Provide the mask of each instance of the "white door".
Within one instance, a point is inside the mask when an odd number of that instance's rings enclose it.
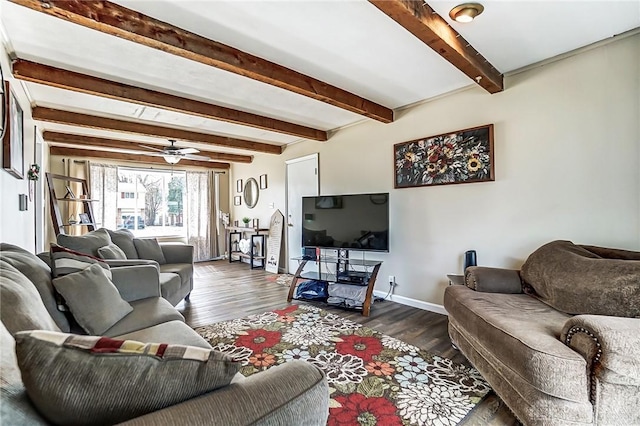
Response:
[[[286,216],[287,242],[287,260],[288,270],[291,274],[295,273],[298,263],[290,260],[291,257],[300,256],[302,251],[302,205],[301,201],[303,196],[319,196],[318,154],[311,155],[286,161],[287,197],[287,212]]]

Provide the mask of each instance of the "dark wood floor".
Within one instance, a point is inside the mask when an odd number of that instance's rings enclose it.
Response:
[[[182,302],[178,307],[191,327],[197,327],[225,320],[233,319],[284,307],[288,305],[287,298],[288,286],[276,283],[273,275],[258,269],[251,271],[247,265],[222,260],[195,264],[194,273],[194,288],[191,294],[191,302]],[[381,332],[422,348],[430,352],[469,365],[464,356],[452,348],[447,332],[447,317],[442,315],[389,301],[373,303],[370,317],[363,317],[360,312],[320,305],[324,309],[333,312]],[[518,425],[517,421],[498,397],[492,393],[466,418],[465,425]]]

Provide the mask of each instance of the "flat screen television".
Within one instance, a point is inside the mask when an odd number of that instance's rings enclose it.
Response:
[[[389,193],[373,193],[369,194],[339,195],[302,197],[302,246],[332,249],[344,248],[354,250],[389,252]]]

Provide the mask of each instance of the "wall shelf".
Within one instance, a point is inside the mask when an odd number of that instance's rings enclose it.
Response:
[[[45,173],[49,191],[51,216],[55,234],[65,234],[65,229],[80,226],[86,226],[88,231],[94,231],[99,224],[95,223],[93,212],[92,203],[99,200],[89,198],[89,192],[86,180],[84,179],[49,173]],[[63,219],[59,202],[82,203],[83,211],[89,218],[89,222],[85,223],[69,223]],[[77,198],[69,186],[72,183],[79,183],[82,191],[80,195],[87,198]],[[56,193],[55,182],[58,181],[62,182],[66,191],[65,196],[61,197]]]

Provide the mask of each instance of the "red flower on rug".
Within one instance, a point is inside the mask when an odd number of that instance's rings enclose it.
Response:
[[[263,329],[251,329],[253,330],[248,330],[246,335],[242,335],[237,338],[235,344],[237,346],[243,346],[253,350],[254,353],[260,353],[264,352],[264,349],[269,348],[279,343],[281,339],[281,333],[276,331],[270,331]]]
[[[295,311],[298,310],[298,306],[296,305],[292,305],[282,309],[272,311],[274,312],[279,316],[285,316],[290,313]]]
[[[341,336],[342,342],[336,343],[336,352],[343,354],[350,354],[358,357],[362,359],[366,362],[372,361],[373,356],[379,355],[383,348],[380,339],[373,337],[366,337],[355,335],[349,335],[347,336]]]
[[[331,408],[327,424],[328,426],[349,425],[380,425],[389,426],[402,425],[402,421],[396,414],[396,407],[392,402],[383,397],[372,397],[368,398],[360,393],[355,393],[345,396],[338,396],[334,399],[342,406],[335,408]]]

